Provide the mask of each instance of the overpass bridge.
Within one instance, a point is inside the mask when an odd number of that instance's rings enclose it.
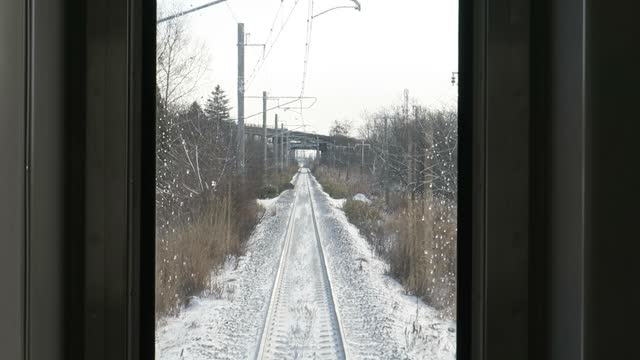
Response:
[[[355,149],[362,142],[357,139],[345,136],[332,136],[312,133],[284,128],[278,129],[266,128],[267,146],[264,151],[264,157],[265,167],[269,166],[271,156],[267,152],[267,148],[272,149],[268,151],[275,152],[275,166],[281,168],[297,157],[296,150],[306,150],[317,151],[316,156],[316,160],[326,159],[333,162],[335,167],[336,161],[344,164],[345,156],[357,154]],[[261,142],[265,132],[264,128],[260,126],[245,125],[245,139],[251,139],[255,141]],[[361,161],[364,162],[364,150],[360,149],[360,153]],[[350,162],[347,157],[346,164]]]
[[[333,149],[334,140],[331,136],[286,129],[288,128],[281,129],[267,128],[267,140],[268,144],[280,144],[284,141],[286,147],[290,150],[318,150],[324,153],[329,152],[332,147]],[[259,126],[246,125],[245,128],[245,136],[261,140],[264,135],[264,129]]]

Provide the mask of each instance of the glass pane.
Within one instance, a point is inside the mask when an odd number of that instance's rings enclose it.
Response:
[[[217,0],[159,0],[157,29],[156,352],[157,359],[454,359],[456,355],[457,163],[457,103],[458,5],[457,1],[363,0]]]

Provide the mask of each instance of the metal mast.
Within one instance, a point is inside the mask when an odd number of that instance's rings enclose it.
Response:
[[[244,23],[238,23],[238,40],[237,44],[238,48],[238,68],[237,91],[238,100],[237,113],[237,148],[239,153],[238,156],[238,166],[241,172],[244,173],[245,161],[244,123],[244,58],[245,46]]]

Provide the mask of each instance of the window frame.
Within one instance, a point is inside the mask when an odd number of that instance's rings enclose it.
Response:
[[[460,185],[458,257],[459,277],[457,322],[458,326],[458,359],[509,359],[526,357],[528,349],[528,308],[529,174],[529,0],[460,0],[459,118],[460,134]],[[127,110],[127,143],[115,134],[104,141],[113,141],[127,147],[128,155],[124,163],[123,158],[110,160],[127,169],[128,197],[113,199],[119,203],[114,207],[125,206],[127,215],[127,241],[120,254],[127,257],[128,301],[120,303],[118,308],[127,319],[127,350],[130,358],[152,358],[154,347],[153,282],[154,278],[154,195],[149,184],[155,177],[154,129],[155,119],[152,111],[155,107],[154,91],[155,77],[155,20],[155,0],[130,0],[120,2],[121,26],[126,24],[128,32],[117,37],[126,45],[125,58],[115,59],[92,57],[93,48],[89,48],[89,58],[107,67],[111,61],[123,61],[128,79],[126,90],[128,98],[121,97],[119,106]],[[87,5],[98,10],[88,20],[104,15],[103,10],[118,12],[117,6]],[[114,275],[106,277],[108,283],[117,284],[123,278]],[[108,92],[125,90],[111,84],[104,83]],[[87,288],[86,298],[91,298],[91,288]],[[96,350],[92,358],[102,358]],[[86,352],[91,353],[96,349],[88,347]],[[107,27],[118,25],[110,22]]]
[[[67,250],[63,256],[68,265],[65,274],[65,310],[69,315],[64,325],[66,341],[65,359],[153,359],[155,345],[154,293],[155,227],[155,168],[155,0],[149,0],[68,0],[61,18],[65,19],[65,90],[67,104],[65,126],[65,159],[58,164],[72,184],[64,201]],[[459,203],[457,348],[459,359],[504,359],[527,358],[529,317],[528,288],[529,281],[530,137],[530,0],[460,0],[459,122],[460,150]],[[17,309],[25,324],[24,352],[41,345],[27,331],[40,323],[62,321],[57,318],[29,318],[22,307]],[[27,23],[16,25],[30,32],[33,13],[22,10]],[[41,283],[60,275],[41,272],[32,273]],[[24,234],[17,234],[16,241],[1,244],[6,247],[22,244]],[[23,260],[27,271],[36,266],[25,252]],[[16,85],[16,91],[29,100],[34,95]],[[32,282],[25,285],[25,294],[29,293]],[[15,156],[25,156],[23,147]],[[32,40],[25,35],[26,48]],[[23,197],[22,187],[15,192]],[[45,199],[52,204],[61,200]]]

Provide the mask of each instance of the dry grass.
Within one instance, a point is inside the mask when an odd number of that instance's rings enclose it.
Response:
[[[421,297],[426,303],[441,310],[445,317],[453,318],[455,314],[456,298],[457,234],[457,206],[448,200],[435,199],[427,194],[414,201],[409,201],[406,195],[401,193],[391,193],[390,203],[385,205],[382,200],[375,200],[370,204],[350,199],[352,195],[358,193],[367,193],[367,182],[352,175],[348,181],[338,171],[325,167],[317,167],[315,176],[328,194],[334,198],[348,198],[343,209],[350,222],[356,226],[378,254],[389,263],[389,274],[400,281],[408,293]]]
[[[164,219],[170,219],[166,226],[159,224],[156,234],[156,319],[160,319],[164,316],[177,314],[188,302],[191,296],[220,296],[223,291],[227,295],[229,290],[218,284],[213,274],[228,260],[242,253],[245,242],[250,236],[265,211],[255,201],[263,184],[262,177],[241,177],[232,175],[217,186],[216,190],[194,197],[186,203],[163,210]],[[291,187],[290,181],[297,168],[291,168],[269,178],[279,192]]]
[[[319,166],[314,169],[314,175],[318,181],[322,184],[324,191],[332,197],[337,199],[350,198],[357,193],[361,193],[365,194],[369,192],[370,187],[365,177],[358,176],[359,174],[355,175],[353,171],[348,175],[350,173],[323,166]]]
[[[448,207],[442,203],[429,199],[416,202],[401,211],[392,215],[385,226],[389,234],[391,247],[388,256],[391,275],[397,278],[402,282],[409,293],[417,295],[423,298],[425,302],[445,312],[448,317],[455,314],[456,295],[457,237],[455,208]]]
[[[218,267],[222,265],[228,256],[237,255],[241,251],[244,241],[251,233],[260,215],[261,209],[253,202],[242,201],[237,205],[237,196],[226,196],[221,199],[213,199],[209,201],[200,218],[185,225],[158,239],[156,253],[156,318],[166,315],[175,315],[186,304],[189,297],[196,295],[206,295],[215,290],[212,284],[211,273]]]
[[[377,254],[382,255],[387,253],[388,249],[385,243],[385,223],[381,203],[370,204],[360,201],[348,199],[343,206],[343,210],[349,222],[356,226],[360,232],[374,247]]]
[[[288,189],[292,189],[294,187],[291,183],[292,178],[298,170],[298,166],[291,166],[288,168],[284,169],[280,172],[274,172],[268,175],[264,184],[258,192],[257,197],[263,199],[276,197],[282,192]]]

